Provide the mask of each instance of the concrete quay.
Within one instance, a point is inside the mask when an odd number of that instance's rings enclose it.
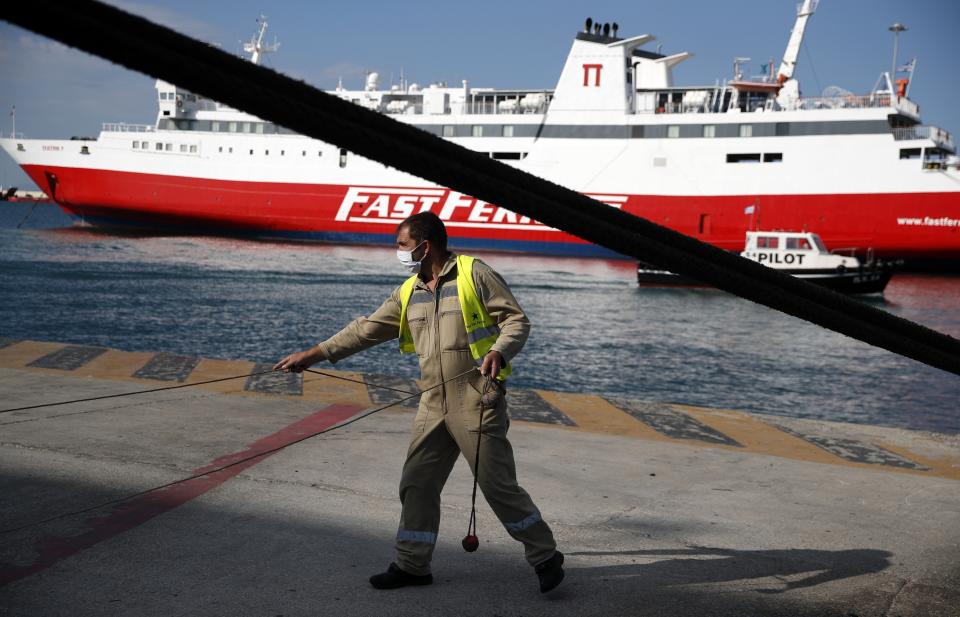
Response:
[[[169,615],[424,615],[531,616],[544,615],[960,617],[960,437],[539,390],[511,389],[512,435],[521,483],[533,496],[566,555],[567,578],[556,591],[542,596],[521,551],[482,501],[478,502],[479,551],[468,555],[459,547],[468,523],[471,478],[466,464],[459,462],[444,492],[443,519],[434,562],[435,585],[391,591],[372,590],[366,579],[389,564],[400,506],[396,492],[413,412],[409,403],[267,455],[263,454],[403,396],[380,385],[412,391],[418,384],[397,379],[316,368],[352,382],[313,373],[248,375],[269,367],[253,363],[0,338],[0,614],[7,616]],[[239,378],[185,388],[19,411],[15,408],[224,378]],[[169,483],[169,487],[86,512],[81,510]],[[218,467],[253,456],[250,460],[217,472]],[[37,524],[68,511],[76,514]]]

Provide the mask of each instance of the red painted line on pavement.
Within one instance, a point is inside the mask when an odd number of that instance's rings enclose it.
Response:
[[[271,455],[256,456],[330,427],[351,417],[364,407],[336,403],[251,444],[247,449],[220,457],[203,467],[193,470],[192,476],[252,456],[256,457],[232,467],[167,487],[115,505],[110,512],[100,515],[92,514],[81,524],[88,529],[78,535],[67,537],[44,535],[33,544],[37,555],[33,563],[25,566],[0,563],[0,587],[43,570],[79,552],[136,527],[217,487]]]

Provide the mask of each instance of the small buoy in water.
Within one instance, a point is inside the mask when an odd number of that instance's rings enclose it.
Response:
[[[464,550],[468,552],[473,552],[477,550],[479,546],[479,541],[476,535],[469,534],[463,538],[462,543]]]

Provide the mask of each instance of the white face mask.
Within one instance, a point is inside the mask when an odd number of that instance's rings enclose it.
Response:
[[[397,250],[396,254],[398,259],[405,268],[411,273],[419,273],[423,257],[419,260],[413,260],[413,254],[419,247],[423,245],[425,241],[423,241],[410,251]]]

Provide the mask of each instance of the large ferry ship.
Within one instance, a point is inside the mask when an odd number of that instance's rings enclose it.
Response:
[[[802,96],[794,71],[805,30],[818,0],[803,0],[778,70],[756,78],[736,69],[733,78],[707,87],[674,86],[673,67],[691,57],[689,52],[665,55],[643,48],[656,39],[653,35],[621,36],[618,25],[587,22],[575,36],[555,89],[524,90],[407,82],[381,87],[377,73],[369,74],[363,90],[334,89],[333,94],[619,208],[727,250],[739,250],[750,228],[818,233],[827,245],[885,258],[934,259],[960,264],[960,168],[950,133],[921,123],[919,106],[909,96],[909,81],[884,72],[871,92],[860,95],[834,89],[816,97]],[[363,244],[393,244],[396,222],[417,211],[432,210],[448,223],[453,247],[588,256],[612,256],[610,251],[496,206],[383,165],[157,80],[159,111],[154,125],[105,124],[98,138],[62,140],[5,138],[0,144],[48,195],[82,223],[104,226],[127,226]],[[245,48],[254,64],[272,47],[264,45],[265,20]]]

